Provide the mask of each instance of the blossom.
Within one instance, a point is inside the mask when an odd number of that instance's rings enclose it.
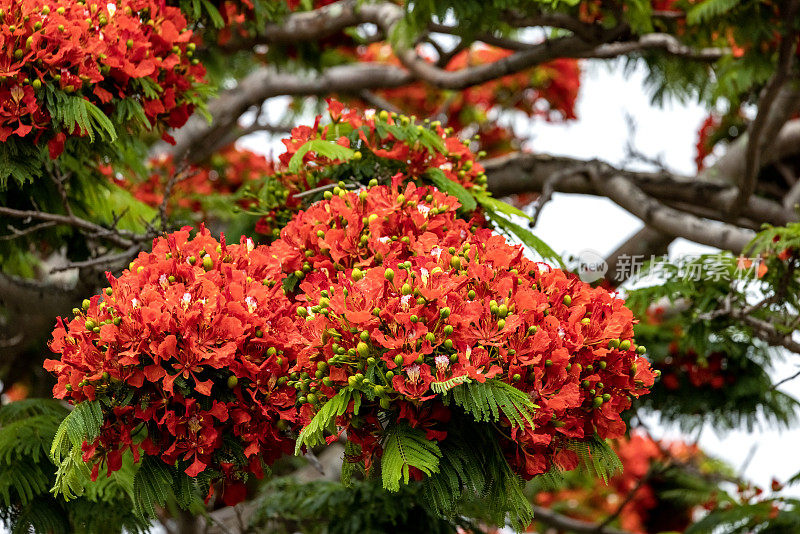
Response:
[[[152,253],[141,253],[118,279],[109,275],[109,288],[88,300],[71,321],[59,319],[50,346],[61,358],[45,362],[45,368],[57,374],[54,396],[76,403],[91,399],[114,398],[118,408],[105,411],[105,420],[100,437],[85,446],[84,459],[98,465],[105,458],[111,471],[119,467],[115,459],[125,450],[157,456],[195,476],[209,468],[220,471],[222,462],[234,465],[225,471],[234,478],[258,468],[261,459],[269,463],[291,449],[292,443],[285,430],[296,423],[295,391],[285,385],[285,373],[295,360],[298,338],[292,336],[291,307],[275,277],[280,267],[266,249],[249,248],[246,241],[233,246],[216,240],[204,228],[192,239],[188,227],[154,241]],[[148,430],[144,443],[130,439],[131,432],[141,424]],[[232,449],[223,438],[237,441],[240,447]]]
[[[310,378],[297,380],[295,386],[315,393],[298,399],[298,407],[313,407],[303,418],[305,424],[316,409],[345,386],[364,392],[359,414],[371,414],[377,422],[401,400],[423,406],[441,401],[442,391],[435,384],[499,379],[528,394],[538,407],[532,425],[514,429],[508,438],[498,437],[513,469],[526,479],[554,467],[571,468],[578,459],[564,447],[573,439],[620,437],[626,428],[619,414],[630,406],[630,399],[648,392],[655,375],[632,341],[634,317],[621,300],[562,271],[526,259],[520,247],[509,245],[504,238],[456,217],[457,200],[433,189],[399,181],[390,186],[371,186],[365,194],[345,193],[316,204],[294,218],[271,246],[287,276],[299,278],[298,291],[294,294],[304,346],[293,370]],[[361,423],[359,433],[380,436],[380,425],[370,429]],[[430,209],[428,218],[420,214],[419,204]]]
[[[192,35],[180,10],[155,0],[122,0],[113,4],[89,4],[75,0],[48,3],[30,1],[0,0],[0,43],[0,141],[5,141],[11,136],[38,141],[42,135],[48,141],[51,158],[57,157],[63,149],[66,136],[85,137],[84,125],[63,127],[61,120],[52,120],[47,95],[56,90],[58,106],[64,106],[73,99],[84,99],[110,117],[119,101],[127,99],[139,101],[148,124],[159,129],[183,126],[193,108],[195,98],[192,92],[195,84],[203,81],[205,69],[191,58],[194,45],[190,43]]]

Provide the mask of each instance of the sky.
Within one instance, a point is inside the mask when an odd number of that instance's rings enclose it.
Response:
[[[531,139],[526,148],[533,151],[588,159],[599,158],[617,166],[626,162],[625,146],[631,136],[627,116],[633,116],[637,125],[632,141],[638,151],[652,158],[660,158],[672,172],[689,175],[695,174],[695,146],[698,130],[707,115],[706,108],[694,103],[667,102],[661,107],[652,106],[644,85],[645,75],[644,68],[629,72],[618,62],[585,61],[577,110],[578,119],[567,123],[556,123],[520,118],[513,123],[520,134]],[[639,220],[606,198],[556,193],[543,210],[534,233],[565,257],[590,249],[604,257],[643,226]],[[748,479],[767,489],[773,476],[782,482],[800,471],[800,455],[794,454],[800,439],[800,429],[785,431],[761,428],[723,433],[707,425],[700,435],[699,445],[708,453],[726,461]],[[242,145],[257,151],[279,155],[284,150],[279,137],[271,139],[266,134],[256,134],[242,141]],[[672,258],[711,252],[711,248],[680,239],[670,246],[669,253]],[[800,366],[798,356],[790,356],[771,372],[775,381],[793,374]],[[683,435],[675,428],[665,427],[654,417],[647,424],[659,438],[676,439]],[[270,117],[280,117],[286,102],[276,99],[270,103]],[[800,379],[784,385],[781,390],[800,398]],[[791,495],[800,496],[800,488],[788,489]]]

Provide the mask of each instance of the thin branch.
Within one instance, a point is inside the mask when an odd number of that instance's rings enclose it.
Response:
[[[82,261],[74,262],[70,262],[62,266],[55,267],[50,270],[51,273],[61,272],[77,268],[83,268],[92,267],[94,268],[103,267],[104,271],[108,267],[113,265],[124,264],[141,251],[142,249],[141,243],[137,243],[120,253],[108,254]]]
[[[45,222],[22,229],[18,229],[11,225],[7,225],[8,230],[12,232],[10,235],[0,236],[0,241],[4,241],[16,239],[25,235],[58,225],[57,223],[52,221],[47,221]]]
[[[651,465],[646,473],[638,479],[633,487],[628,492],[622,501],[618,505],[615,510],[604,519],[597,527],[597,532],[602,532],[605,527],[609,525],[620,516],[624,509],[634,498],[643,485],[652,478],[656,471],[656,469]]]
[[[794,57],[794,51],[796,47],[796,32],[791,32],[782,36],[779,47],[778,64],[777,69],[764,88],[759,102],[757,114],[749,128],[745,164],[745,171],[738,194],[733,203],[730,210],[732,217],[739,213],[755,190],[763,152],[766,144],[771,141],[770,130],[778,130],[792,113],[791,107],[775,106],[784,85],[788,81]],[[790,0],[783,18],[790,24],[796,20],[799,4],[798,0]]]
[[[547,508],[532,504],[535,520],[557,529],[579,534],[631,534],[630,532],[613,527],[605,526],[601,529],[598,529],[598,524],[571,518],[553,511]]]
[[[775,390],[779,387],[786,383],[787,383],[799,377],[800,377],[800,371],[798,371],[792,375],[780,380],[774,384],[772,386],[770,389]]]
[[[539,218],[544,207],[550,200],[558,183],[562,180],[571,176],[579,175],[583,175],[591,171],[590,166],[587,165],[564,169],[549,176],[543,185],[541,194],[537,200],[536,206],[529,225],[532,228],[534,228]]]
[[[109,229],[73,215],[67,215],[53,214],[40,211],[30,210],[19,210],[0,206],[0,215],[21,219],[30,220],[34,219],[56,223],[74,227],[87,232],[91,237],[103,239],[117,246],[126,248],[138,241],[147,240],[147,236],[135,234],[126,230],[116,229]]]
[[[356,93],[357,97],[364,101],[364,102],[378,110],[385,110],[391,112],[402,113],[402,110],[387,100],[378,95],[372,91],[367,90],[363,90]]]

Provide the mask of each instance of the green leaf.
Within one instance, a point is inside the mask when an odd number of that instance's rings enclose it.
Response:
[[[473,381],[452,389],[452,397],[456,404],[461,407],[477,421],[498,421],[501,412],[509,419],[512,425],[533,427],[532,416],[538,408],[531,400],[529,395],[500,380],[488,379],[482,383]]]
[[[687,23],[691,25],[700,24],[729,11],[741,3],[741,0],[707,0],[691,7],[687,13]]]
[[[532,218],[527,214],[519,209],[507,203],[492,197],[489,193],[481,192],[475,195],[475,198],[480,205],[487,211],[493,213],[502,213],[509,216],[518,216],[528,220]]]
[[[591,476],[596,478],[600,478],[607,484],[609,478],[623,471],[623,466],[617,455],[607,442],[596,435],[588,441],[574,441],[569,444],[568,448],[576,452],[581,466],[588,471]]]
[[[437,444],[433,441],[428,440],[423,430],[410,427],[404,424],[397,424],[388,428],[383,446],[383,455],[381,461],[382,480],[384,489],[395,492],[400,490],[400,479],[407,485],[410,478],[410,467],[417,468],[428,476],[438,472],[441,453]]]
[[[292,173],[296,173],[300,171],[304,156],[309,152],[314,152],[323,157],[334,160],[342,160],[346,161],[352,158],[355,151],[331,141],[317,139],[310,140],[303,144],[292,157],[288,165],[288,171]]]
[[[336,418],[345,412],[352,396],[352,390],[348,388],[342,390],[324,404],[317,413],[309,424],[303,428],[297,440],[295,450],[295,454],[299,454],[302,445],[312,447],[326,443],[324,435],[326,430],[330,433],[335,432],[335,422]]]
[[[425,173],[425,177],[429,179],[438,189],[457,198],[466,212],[471,212],[475,210],[477,206],[475,198],[461,185],[447,178],[442,170],[437,168],[430,168]]]
[[[449,379],[445,381],[438,381],[432,382],[430,386],[433,392],[439,394],[445,393],[458,385],[470,382],[469,377],[465,376],[458,376]]]
[[[536,236],[530,231],[496,213],[490,212],[486,212],[489,217],[498,227],[506,232],[514,235],[524,244],[540,256],[543,260],[557,264],[559,268],[565,269],[566,267],[561,258],[553,249]]]
[[[220,13],[210,0],[201,0],[204,7],[212,23],[215,28],[220,28],[224,27],[225,23],[223,18]]]
[[[103,414],[98,400],[79,403],[71,413],[65,417],[58,429],[52,443],[50,453],[52,460],[57,464],[75,447],[80,448],[83,442],[94,440],[99,434],[103,419]]]
[[[145,456],[134,478],[133,488],[134,504],[134,512],[141,517],[156,517],[155,504],[163,506],[172,493],[173,478],[167,465],[157,457]]]

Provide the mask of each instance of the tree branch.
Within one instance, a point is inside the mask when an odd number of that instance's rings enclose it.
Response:
[[[724,223],[712,222],[665,206],[646,194],[629,180],[621,175],[616,175],[604,180],[599,174],[593,181],[597,188],[617,204],[638,217],[651,227],[666,234],[678,235],[699,243],[738,253],[754,238],[755,232]]]
[[[784,91],[783,87],[789,77],[794,57],[794,52],[797,45],[795,32],[790,31],[787,35],[783,35],[779,46],[778,67],[766,85],[759,100],[757,115],[748,129],[748,136],[744,174],[737,196],[731,206],[730,212],[733,217],[740,212],[747,200],[754,193],[765,146],[780,129],[800,104],[800,99],[794,90]],[[798,0],[789,0],[784,19],[790,23],[797,19]]]
[[[717,217],[723,219],[732,196],[736,194],[736,188],[725,181],[699,177],[691,177],[665,172],[646,172],[621,169],[600,161],[590,162],[573,158],[543,154],[518,153],[482,162],[488,178],[488,186],[491,192],[498,197],[527,192],[542,192],[548,180],[553,174],[566,172],[566,169],[576,169],[553,185],[555,192],[596,195],[602,194],[591,182],[584,171],[587,164],[591,163],[605,174],[617,174],[625,177],[649,195],[665,202],[679,202],[714,210],[718,213]],[[748,202],[742,215],[758,224],[765,222],[777,225],[783,225],[797,218],[795,213],[776,202],[754,196]],[[800,128],[796,128],[797,139],[796,152],[800,147]]]
[[[74,227],[85,232],[91,237],[105,240],[114,245],[125,248],[129,247],[135,243],[147,240],[149,236],[135,234],[126,230],[118,229],[109,229],[73,215],[63,215],[31,210],[19,210],[0,206],[0,215],[21,219],[48,221],[55,223]]]
[[[547,508],[533,504],[534,520],[545,524],[557,529],[578,534],[631,534],[630,532],[607,526],[599,527],[597,523],[583,521],[571,518],[555,512]]]

